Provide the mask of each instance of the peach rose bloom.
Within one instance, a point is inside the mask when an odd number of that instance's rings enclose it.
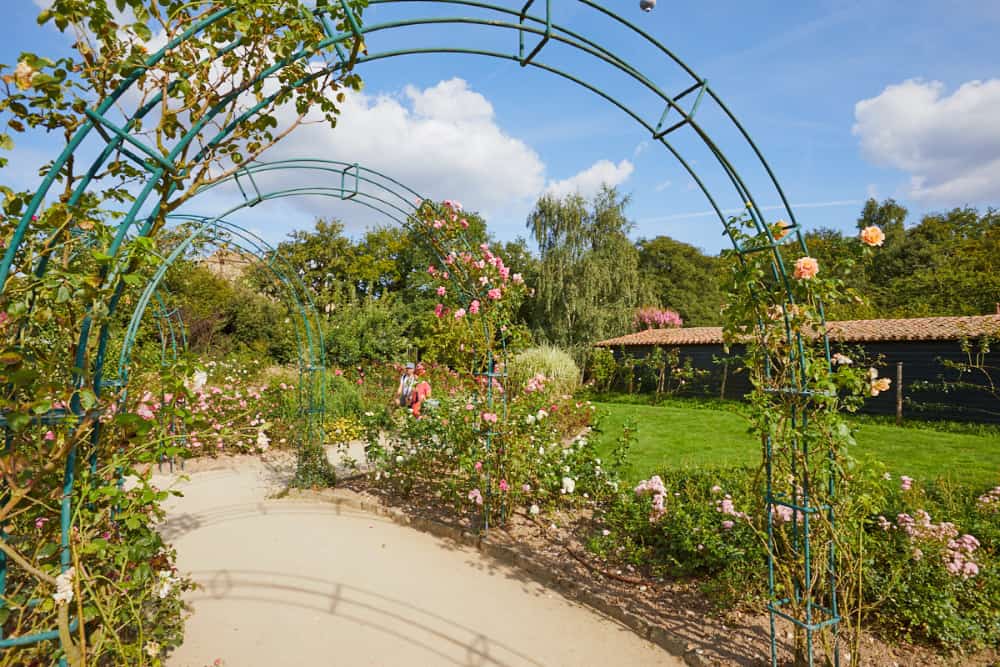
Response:
[[[863,229],[860,234],[860,238],[862,242],[869,246],[882,246],[885,239],[885,234],[878,226],[872,225]]]
[[[783,220],[780,219],[772,225],[772,234],[775,241],[779,241],[786,237],[790,230],[790,225]]]
[[[818,272],[818,261],[812,257],[804,256],[795,261],[794,277],[799,280],[810,279],[816,276]]]

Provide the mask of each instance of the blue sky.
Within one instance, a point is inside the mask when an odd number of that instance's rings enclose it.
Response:
[[[911,223],[922,214],[961,205],[1000,206],[1000,51],[995,44],[1000,24],[1000,4],[994,0],[952,2],[783,2],[661,3],[648,15],[638,10],[638,1],[614,1],[605,5],[649,31],[701,75],[745,125],[775,171],[801,222],[808,228],[823,226],[851,230],[865,197],[894,197],[911,209]],[[395,58],[361,66],[365,94],[349,102],[338,130],[310,127],[275,152],[274,157],[327,157],[373,165],[428,196],[457,198],[486,214],[495,233],[503,239],[524,233],[524,218],[542,191],[591,193],[602,179],[613,181],[633,199],[628,212],[640,237],[666,234],[713,252],[724,246],[718,221],[709,215],[705,199],[665,149],[622,112],[591,93],[550,74],[498,59],[445,55]],[[668,92],[686,85],[665,59],[591,10],[569,0],[553,0],[554,20],[590,36],[635,63]],[[378,221],[366,213],[325,200],[282,200],[238,214],[234,219],[277,241],[292,228],[309,227],[317,214],[342,216],[353,230]],[[515,33],[450,26],[372,34],[367,41],[371,52],[418,44],[448,44],[514,50]],[[13,0],[18,5],[0,28],[3,63],[14,64],[23,49],[45,54],[64,52],[68,41],[53,28],[35,25],[36,2]],[[550,43],[538,58],[575,72],[653,117],[660,111],[625,78],[590,59]],[[701,119],[707,131],[746,176],[761,205],[778,204],[736,135],[708,110]],[[708,154],[691,133],[676,133],[677,148],[704,173],[725,208],[740,206]],[[7,181],[28,186],[33,169],[52,154],[53,142],[41,137],[21,138]],[[232,189],[192,200],[186,211],[215,215],[236,203]],[[365,17],[370,25],[415,12],[440,13],[436,8],[376,6]]]

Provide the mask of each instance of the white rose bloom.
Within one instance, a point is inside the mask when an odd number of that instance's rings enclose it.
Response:
[[[170,572],[166,571],[161,571],[158,573],[159,577],[159,587],[157,591],[157,594],[160,599],[164,599],[169,596],[173,588],[176,584],[178,580],[171,576]]]
[[[200,370],[195,372],[188,386],[189,390],[195,393],[201,393],[207,383],[208,377],[206,371]]]
[[[575,489],[575,480],[569,477],[564,477],[562,480],[562,493],[567,494],[572,494]]]
[[[73,598],[73,586],[72,584],[75,573],[75,568],[71,567],[56,577],[56,591],[52,596],[54,601],[58,604],[71,602]]]
[[[150,658],[154,658],[158,657],[161,651],[160,643],[151,640],[146,643],[144,648],[146,653]]]
[[[544,410],[540,409],[537,414],[536,416],[539,421],[540,421],[547,417],[548,413]]]
[[[526,423],[530,425],[535,423],[536,419],[537,418],[533,415],[527,415],[526,418]]]
[[[540,509],[538,505],[536,504],[532,504],[529,510],[530,514],[533,515],[537,515],[540,513]]]

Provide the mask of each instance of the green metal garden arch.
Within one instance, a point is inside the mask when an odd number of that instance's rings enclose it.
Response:
[[[371,0],[380,17],[397,9],[401,17],[364,25],[345,0],[339,0],[350,30],[339,32],[323,6],[313,14],[329,35],[319,48],[334,48],[340,57],[256,103],[213,135],[207,132],[219,109],[258,81],[248,81],[203,118],[197,120],[166,154],[147,144],[135,128],[161,101],[162,91],[142,107],[126,113],[126,122],[118,124],[107,116],[113,105],[125,104],[125,94],[142,75],[142,67],[124,79],[121,85],[95,108],[86,111],[88,120],[81,125],[63,153],[56,159],[24,213],[0,264],[0,275],[8,276],[18,247],[63,166],[88,136],[100,135],[106,144],[69,199],[70,206],[79,201],[102,164],[116,154],[127,156],[150,174],[134,203],[123,218],[108,254],[117,256],[128,231],[142,218],[140,212],[160,183],[168,193],[176,191],[174,158],[197,137],[206,137],[205,146],[213,146],[287,90],[322,75],[384,59],[421,54],[462,54],[493,58],[544,71],[583,87],[625,113],[679,163],[708,201],[738,253],[769,252],[774,280],[784,284],[787,297],[781,307],[794,302],[786,269],[763,209],[763,197],[777,196],[800,248],[806,250],[798,222],[770,166],[744,127],[701,76],[647,32],[592,0],[577,0],[575,4],[597,14],[611,28],[618,29],[660,54],[651,67],[641,67],[600,43],[601,35],[583,35],[557,23],[552,1],[528,0],[520,9],[474,0]],[[777,615],[805,630],[811,664],[813,632],[839,623],[836,595],[835,553],[829,546],[824,570],[826,607],[809,597],[799,602],[807,610],[803,619],[784,612],[787,599],[780,600],[771,577],[771,630],[772,664],[778,663],[773,624]],[[466,26],[514,36],[509,51],[434,43],[378,50],[378,38],[406,29],[411,36],[420,34],[421,27]],[[558,46],[590,59],[586,62],[605,65],[637,92],[658,100],[659,110],[650,113],[588,78],[593,70],[571,71],[543,61],[546,50]],[[719,198],[727,193],[744,205],[754,228],[768,243],[752,247],[741,247],[733,221],[727,218]],[[711,187],[674,140],[684,133],[709,151],[726,185]],[[769,468],[765,510],[781,504],[797,515],[825,513],[833,523],[833,507],[795,503],[795,480],[786,494],[777,490]],[[751,191],[750,184],[713,137],[733,132],[739,147],[752,155],[760,186]],[[146,67],[155,65],[166,52],[236,10],[229,7],[207,17],[147,59]],[[295,62],[310,59],[316,51],[301,51],[276,61],[262,79]],[[411,7],[456,7],[475,16],[421,15]],[[76,361],[84,363],[93,322],[87,321],[82,328]],[[150,217],[136,226],[138,235],[149,235],[160,204],[154,204]],[[724,128],[713,130],[701,122],[709,108],[721,121]],[[110,306],[114,308],[121,293],[119,274],[112,270],[107,282],[118,290]],[[807,528],[799,538],[798,548],[808,555],[810,539]],[[669,92],[655,81],[667,79],[683,81]],[[350,60],[346,51],[356,52],[363,41],[369,51]],[[71,491],[72,469],[67,464],[66,498]],[[239,38],[219,52],[228,53],[241,44]],[[830,496],[835,475],[830,473]],[[804,366],[800,371],[806,385]]]

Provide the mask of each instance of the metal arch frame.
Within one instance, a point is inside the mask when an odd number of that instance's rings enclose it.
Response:
[[[530,14],[531,0],[519,11],[491,3],[468,0],[372,0],[370,4],[382,7],[418,4],[455,6],[491,13],[489,18],[435,16],[405,19],[363,26],[344,0],[340,1],[351,30],[338,34],[321,7],[313,12],[330,35],[317,48],[335,48],[340,59],[267,97],[225,126],[194,159],[200,159],[209,149],[287,90],[328,72],[343,71],[348,62],[342,44],[353,41],[356,46],[365,36],[398,28],[461,24],[516,32],[521,46],[526,35],[535,35],[540,41],[526,57],[523,46],[515,53],[447,46],[434,46],[375,52],[356,58],[355,65],[405,55],[453,53],[484,56],[513,61],[524,67],[529,65],[572,81],[617,107],[646,129],[682,166],[708,200],[738,253],[770,252],[773,278],[786,289],[786,304],[794,302],[788,275],[762,210],[740,173],[694,116],[700,105],[713,104],[747,144],[780,200],[802,251],[807,251],[799,226],[775,175],[749,134],[702,77],[651,35],[592,0],[576,0],[659,51],[689,83],[685,89],[672,96],[656,85],[652,78],[593,39],[569,30],[553,21],[551,3],[547,0],[544,17]],[[28,206],[0,265],[0,275],[8,276],[15,253],[29,225],[67,159],[98,124],[112,131],[114,137],[106,137],[106,146],[72,194],[69,205],[77,203],[101,165],[117,150],[150,172],[150,176],[108,251],[116,258],[128,230],[159,180],[177,172],[173,161],[241,91],[293,62],[312,57],[316,51],[301,51],[275,63],[258,79],[222,99],[213,110],[195,123],[165,157],[131,134],[137,123],[161,102],[160,92],[119,127],[104,116],[142,74],[142,67],[124,79],[117,90],[92,110],[50,170]],[[663,101],[664,111],[656,122],[584,78],[538,60],[546,44],[561,44],[611,66]],[[667,137],[682,128],[689,128],[715,158],[760,235],[768,241],[761,246],[743,247],[709,187]],[[772,663],[777,661],[773,626],[775,614],[786,617],[807,633],[810,664],[812,660],[812,636],[821,626],[837,626],[835,554],[830,548],[827,569],[831,607],[825,610],[808,597],[804,601],[807,611],[805,620],[791,617],[782,612],[771,581]],[[195,24],[147,60],[147,67],[155,66],[165,52],[236,10],[228,7]],[[803,386],[806,382],[802,339],[798,338],[792,352]],[[92,323],[88,319],[82,326],[77,360],[83,362]],[[110,272],[106,285],[117,290],[109,305],[113,311],[122,289],[117,271]],[[772,491],[773,481],[769,475],[765,499],[767,511],[782,503]],[[689,112],[678,102],[697,90],[697,97]],[[831,452],[828,495],[833,496],[835,473]],[[825,511],[833,523],[833,508],[805,506],[805,512]],[[669,110],[676,111],[680,120],[664,128]],[[827,621],[813,622],[812,609],[827,615]],[[175,181],[166,186],[164,200],[177,190]],[[150,221],[140,227],[139,233],[146,236],[153,230]],[[225,54],[240,45],[238,40],[220,51]],[[149,161],[131,151],[133,147],[153,159]],[[155,205],[150,220],[159,213],[160,204]],[[808,554],[808,531],[803,540]],[[824,336],[827,358],[830,352]],[[792,506],[796,513],[804,508]]]
[[[317,312],[308,291],[294,270],[273,247],[257,235],[230,221],[217,217],[179,214],[168,216],[168,220],[196,223],[194,227],[163,260],[146,285],[135,306],[123,340],[118,367],[119,381],[127,386],[133,346],[147,308],[170,268],[198,240],[221,241],[258,260],[265,265],[277,284],[285,290],[287,298],[297,311],[295,333],[298,351],[299,385],[300,405],[309,405],[299,409],[304,422],[304,441],[312,441],[322,435],[322,428],[316,424],[325,411],[325,350]]]

